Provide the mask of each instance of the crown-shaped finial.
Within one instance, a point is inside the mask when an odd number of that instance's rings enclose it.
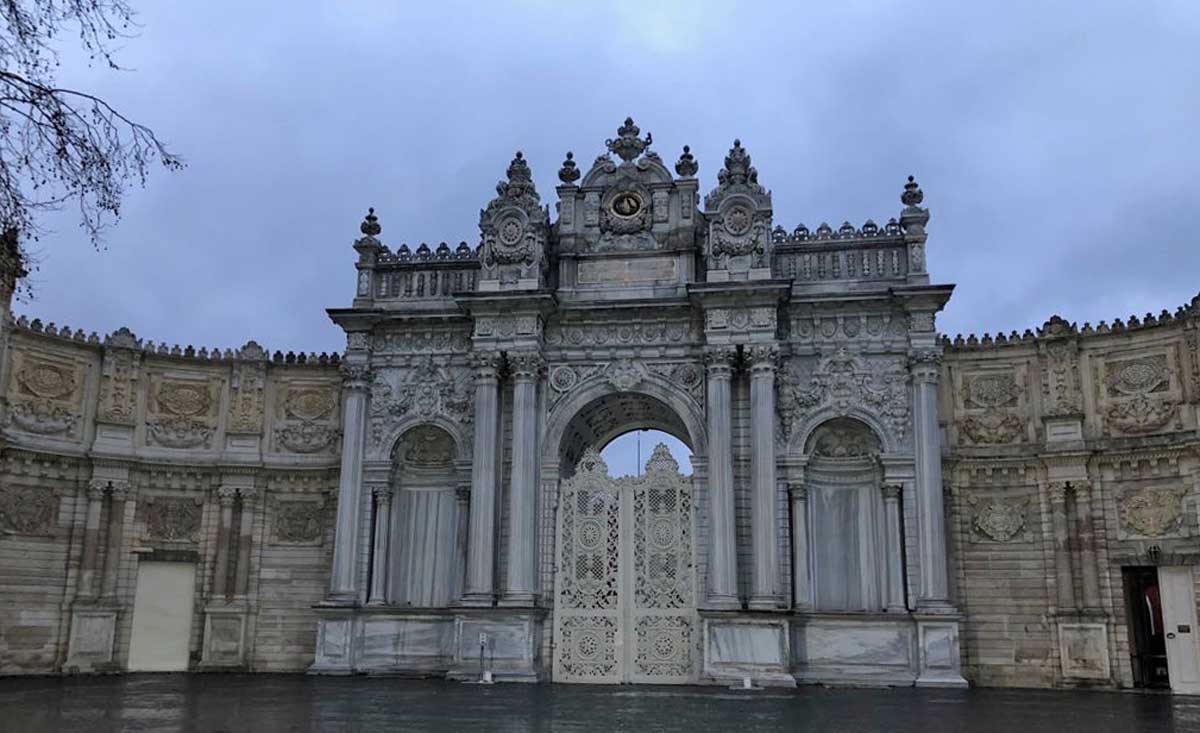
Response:
[[[370,207],[366,216],[360,226],[360,231],[365,235],[371,237],[376,237],[381,233],[382,229],[374,212],[374,208]]]
[[[757,171],[751,164],[751,157],[741,143],[739,139],[735,139],[732,147],[724,160],[724,167],[718,174],[719,183],[728,185],[737,184],[757,184]]]
[[[530,169],[523,156],[522,152],[518,150],[507,169],[507,177],[510,182],[514,182],[527,183],[531,181],[531,174]]]
[[[915,181],[914,176],[909,175],[904,186],[904,191],[901,196],[902,203],[907,207],[915,207],[922,203],[923,199],[923,193],[918,185]]]
[[[635,159],[652,144],[652,135],[648,131],[644,140],[640,138],[640,128],[636,125],[631,117],[627,117],[623,125],[617,129],[618,138],[614,139],[608,139],[605,144],[608,150],[615,153],[624,161],[629,162]]]
[[[684,145],[682,154],[676,164],[675,169],[678,175],[685,178],[690,178],[695,176],[698,170],[698,165],[688,145]]]
[[[580,178],[580,174],[577,165],[573,159],[573,152],[567,151],[565,159],[559,171],[558,176],[563,183],[570,185]]]

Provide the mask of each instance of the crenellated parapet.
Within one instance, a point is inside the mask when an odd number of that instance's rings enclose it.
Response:
[[[237,349],[169,345],[141,339],[125,327],[105,336],[22,316],[9,322],[7,359],[0,374],[5,381],[3,424],[9,448],[99,456],[144,463],[183,461],[211,465],[246,462],[284,466],[335,464],[340,440],[338,354],[271,353],[252,341]]]
[[[1055,315],[1035,332],[942,338],[945,354],[944,377],[949,387],[941,406],[951,448],[969,454],[1013,454],[1023,449],[1034,451],[1056,446],[1100,448],[1173,435],[1194,442],[1198,425],[1196,404],[1200,403],[1200,354],[1197,350],[1197,334],[1200,327],[1200,295],[1189,304],[1170,312],[1080,327]]]

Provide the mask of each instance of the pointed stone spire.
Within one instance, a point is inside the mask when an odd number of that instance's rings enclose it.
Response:
[[[675,169],[678,175],[684,178],[691,178],[695,176],[698,171],[698,165],[688,145],[684,145],[680,157],[675,166]]]
[[[741,143],[739,139],[735,139],[733,146],[725,158],[724,167],[718,174],[718,182],[723,185],[731,185],[742,184],[757,185],[757,171],[751,164],[751,157]]]

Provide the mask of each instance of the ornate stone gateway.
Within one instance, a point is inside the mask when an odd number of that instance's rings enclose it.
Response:
[[[658,444],[641,477],[610,478],[605,463],[594,449],[586,450],[573,477],[563,482],[560,494],[557,535],[559,552],[555,597],[555,637],[554,680],[562,682],[591,683],[689,683],[697,680],[695,651],[697,647],[691,486],[664,445]]]

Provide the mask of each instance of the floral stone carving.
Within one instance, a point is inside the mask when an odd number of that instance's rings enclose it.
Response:
[[[152,395],[152,406],[157,408],[156,413],[146,424],[148,439],[164,447],[175,448],[208,447],[215,432],[211,413],[215,402],[212,386],[209,382],[181,381],[164,381],[158,383]]]
[[[145,523],[147,539],[171,542],[195,542],[200,528],[201,514],[200,500],[193,498],[148,497],[140,504],[143,519]]]
[[[8,486],[0,488],[0,531],[17,534],[41,534],[51,529],[57,517],[58,505],[58,498],[54,491],[32,487],[20,487]]]
[[[1127,532],[1146,537],[1157,537],[1175,534],[1182,528],[1184,517],[1183,500],[1187,493],[1186,489],[1166,489],[1143,488],[1126,491],[1120,496],[1117,503],[1122,526]]]
[[[1019,415],[992,412],[979,415],[968,416],[962,420],[961,425],[962,431],[971,442],[977,444],[1004,444],[1016,442],[1020,439],[1024,430],[1024,422]]]
[[[325,510],[323,501],[310,501],[288,500],[276,502],[273,524],[273,538],[276,543],[299,544],[319,544],[323,538],[325,530]]]
[[[1014,503],[996,499],[981,501],[973,497],[969,503],[975,508],[971,520],[971,526],[974,533],[996,542],[1010,542],[1025,530],[1027,502]]]

